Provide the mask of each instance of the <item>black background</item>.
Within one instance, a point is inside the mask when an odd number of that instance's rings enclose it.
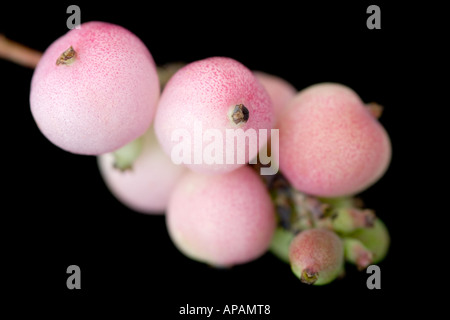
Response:
[[[58,313],[65,316],[90,307],[102,313],[119,310],[136,311],[147,317],[156,318],[155,314],[176,317],[182,305],[222,307],[233,304],[264,304],[272,306],[270,316],[247,316],[247,318],[278,319],[308,315],[381,316],[388,308],[401,309],[398,297],[409,292],[419,280],[409,275],[411,259],[407,243],[414,230],[406,217],[405,200],[412,195],[407,188],[415,179],[405,170],[406,154],[411,144],[404,140],[412,112],[404,112],[412,106],[408,101],[412,88],[404,84],[415,75],[410,66],[416,61],[413,56],[420,44],[407,23],[408,12],[385,1],[309,5],[277,2],[247,4],[242,2],[203,5],[179,4],[156,5],[128,2],[95,4],[79,1],[82,22],[98,20],[122,25],[140,37],[150,50],[157,64],[179,61],[189,62],[212,56],[229,56],[243,63],[252,70],[260,70],[283,77],[300,90],[312,84],[327,81],[342,83],[352,88],[367,102],[376,101],[385,107],[381,121],[392,139],[393,156],[389,170],[379,182],[361,195],[367,207],[373,208],[390,230],[392,243],[389,255],[380,265],[382,290],[369,290],[366,286],[367,274],[348,265],[346,278],[321,287],[302,285],[287,266],[268,253],[257,261],[228,270],[217,270],[190,260],[179,253],[168,237],[163,216],[149,216],[136,213],[123,206],[107,190],[98,171],[95,158],[71,154],[59,149],[44,138],[35,125],[29,109],[29,89],[33,70],[0,60],[0,104],[2,112],[2,179],[6,192],[2,193],[3,263],[5,290],[13,301],[40,302],[33,310],[38,314]],[[42,51],[56,39],[68,31],[66,25],[68,3],[50,4],[9,4],[0,8],[0,32],[10,38]],[[66,268],[73,263],[81,267],[81,290],[68,290]],[[381,30],[368,30],[366,9],[372,3],[381,7]],[[17,313],[25,312],[28,308],[18,308]]]

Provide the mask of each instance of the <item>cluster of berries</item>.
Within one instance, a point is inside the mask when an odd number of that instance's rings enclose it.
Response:
[[[354,196],[374,184],[387,170],[391,156],[390,139],[376,117],[381,107],[375,104],[364,104],[355,92],[346,86],[334,83],[320,83],[299,91],[283,79],[262,72],[252,71],[236,60],[224,57],[212,57],[187,64],[158,68],[145,44],[129,31],[119,26],[102,22],[87,22],[58,39],[45,51],[34,72],[30,95],[31,112],[40,130],[54,145],[72,153],[97,156],[100,170],[107,186],[118,199],[133,210],[149,214],[166,214],[168,232],[176,247],[188,257],[218,267],[228,267],[252,261],[270,250],[282,260],[291,264],[293,272],[305,283],[324,284],[334,280],[343,270],[346,260],[362,269],[383,259],[389,246],[389,235],[385,226],[370,210],[361,208]],[[281,170],[268,176],[259,174],[269,167],[267,159],[270,152],[271,165]]]

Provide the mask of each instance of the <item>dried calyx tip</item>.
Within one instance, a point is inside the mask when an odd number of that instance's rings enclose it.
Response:
[[[235,106],[231,115],[231,117],[234,123],[236,124],[245,123],[248,121],[249,117],[249,111],[243,104],[239,104]]]
[[[372,262],[372,256],[370,252],[362,252],[356,261],[356,265],[358,270],[361,271],[367,268]]]
[[[374,227],[375,222],[376,218],[376,216],[373,210],[367,209],[362,211],[366,212],[364,217],[366,226],[367,227],[371,228]]]
[[[317,281],[319,277],[319,273],[318,272],[314,272],[308,269],[304,269],[306,270],[303,270],[301,275],[301,279],[300,279],[303,283],[312,285],[313,284]]]
[[[370,102],[372,103],[368,103],[366,106],[371,114],[377,119],[379,119],[381,116],[383,112],[384,107],[381,105],[375,102]]]
[[[76,57],[76,52],[71,45],[67,50],[63,52],[57,60],[56,63],[56,65],[60,65],[61,64],[65,65],[69,65],[73,63],[75,61]]]

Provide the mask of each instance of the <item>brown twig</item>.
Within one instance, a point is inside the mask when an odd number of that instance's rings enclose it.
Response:
[[[2,34],[0,34],[0,58],[19,64],[19,65],[31,68],[35,68],[41,57],[42,53],[36,50],[32,49],[14,41],[8,39]]]

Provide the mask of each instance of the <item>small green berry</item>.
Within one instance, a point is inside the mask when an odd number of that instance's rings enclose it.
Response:
[[[281,260],[289,264],[289,248],[292,241],[294,237],[294,233],[285,229],[279,226],[275,231],[272,239],[270,247],[270,251]]]
[[[367,248],[371,251],[373,255],[373,259],[372,263],[376,264],[384,259],[388,251],[390,243],[390,236],[388,231],[384,223],[378,218],[374,222],[373,227],[369,228],[362,228],[357,230],[350,235],[353,238],[360,240],[364,245]]]

